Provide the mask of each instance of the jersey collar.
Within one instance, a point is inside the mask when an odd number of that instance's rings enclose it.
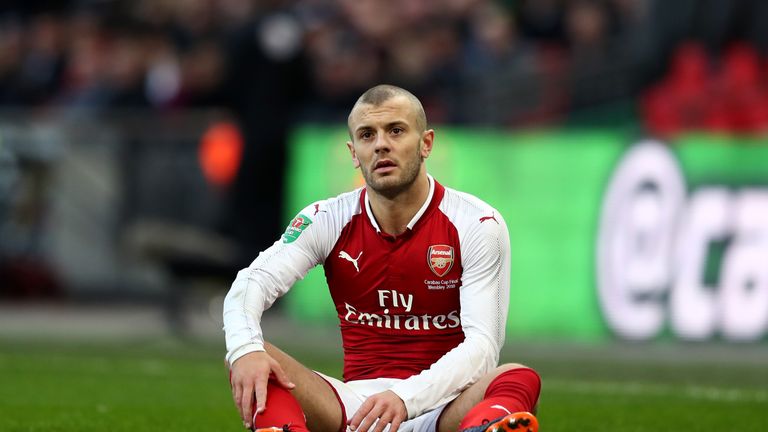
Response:
[[[424,214],[430,206],[435,192],[435,181],[431,175],[427,174],[429,185],[429,190],[427,198],[419,210],[406,226],[408,230],[412,230],[414,226]],[[364,203],[366,212],[369,220],[373,227],[376,229],[377,233],[381,233],[381,230],[372,212],[370,205],[369,197],[367,193],[364,193]],[[362,191],[366,191],[364,187]]]

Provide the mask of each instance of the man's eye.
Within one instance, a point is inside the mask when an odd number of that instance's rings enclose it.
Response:
[[[374,135],[370,132],[364,132],[360,134],[360,138],[363,139],[369,139]]]
[[[392,129],[392,133],[395,134],[399,134],[403,133],[403,129],[398,127],[396,127]]]

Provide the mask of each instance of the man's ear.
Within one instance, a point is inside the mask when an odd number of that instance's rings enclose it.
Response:
[[[430,129],[423,132],[421,139],[422,144],[420,152],[421,156],[425,159],[428,158],[431,153],[433,147],[434,139],[434,130]]]
[[[350,140],[346,143],[351,155],[353,161],[354,167],[354,168],[358,168],[360,167],[360,163],[356,155],[356,153],[352,142]]]

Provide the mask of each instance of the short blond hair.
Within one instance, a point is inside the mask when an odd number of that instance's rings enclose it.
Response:
[[[427,121],[424,109],[419,99],[409,91],[397,86],[385,84],[380,84],[369,89],[360,96],[353,107],[348,117],[348,129],[352,137],[351,124],[351,120],[352,114],[358,106],[365,104],[369,105],[378,106],[395,97],[402,96],[409,100],[416,114],[416,127],[419,133],[424,132],[427,127]]]

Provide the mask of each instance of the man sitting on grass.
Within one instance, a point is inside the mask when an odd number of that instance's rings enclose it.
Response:
[[[280,240],[259,255],[249,267],[239,272],[224,302],[224,318],[233,397],[246,427],[266,431],[418,431],[538,431],[537,419],[533,416],[540,392],[540,378],[534,370],[518,364],[497,365],[504,337],[509,298],[509,241],[506,225],[498,211],[474,196],[447,188],[427,174],[425,161],[433,150],[435,132],[428,128],[421,101],[405,89],[381,84],[365,92],[350,111],[348,125],[351,140],[347,143],[354,166],[361,169],[365,187],[308,206],[295,217]],[[313,267],[322,263],[337,312],[344,346],[344,381],[311,371],[286,353],[264,341],[260,325],[263,312]]]

